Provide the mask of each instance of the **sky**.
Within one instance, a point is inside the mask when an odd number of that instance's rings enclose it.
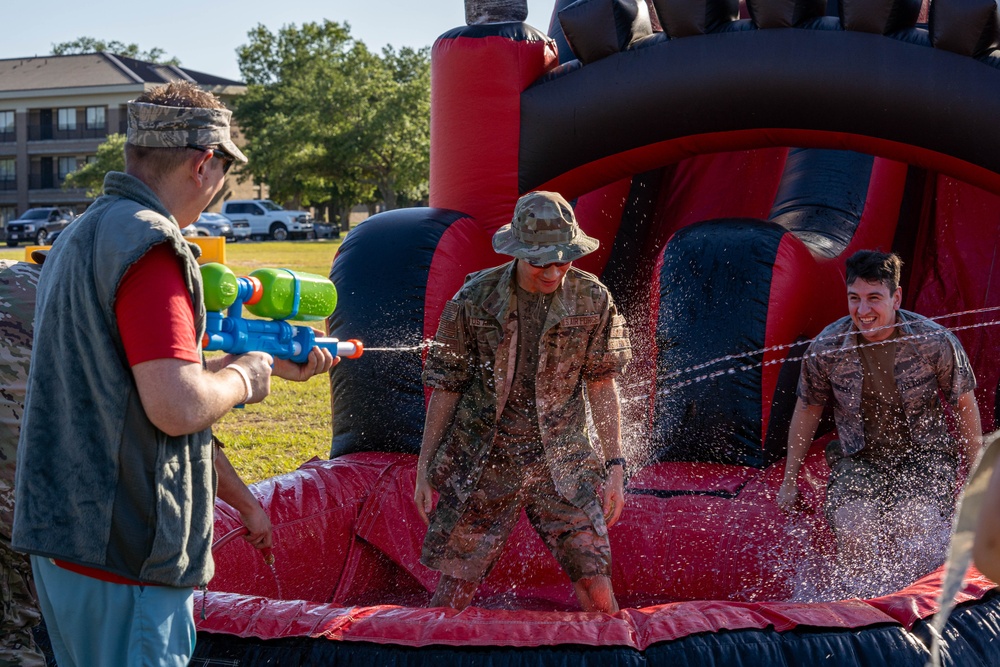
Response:
[[[73,41],[81,37],[138,44],[142,51],[160,47],[168,57],[177,57],[182,67],[236,80],[240,79],[235,49],[249,41],[246,36],[252,28],[261,23],[274,33],[285,25],[329,20],[349,23],[352,36],[375,50],[389,44],[396,48],[431,46],[436,38],[450,29],[465,25],[464,0],[232,0],[170,0],[166,2],[88,3],[77,0],[50,0],[39,5],[23,0],[15,0],[4,6],[4,24],[8,27],[0,41],[0,59],[49,55],[53,44]],[[554,0],[528,0],[528,24],[547,32]]]

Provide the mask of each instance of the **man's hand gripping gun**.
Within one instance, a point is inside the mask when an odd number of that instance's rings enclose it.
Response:
[[[297,363],[305,362],[311,349],[316,346],[330,349],[336,356],[357,359],[364,353],[363,343],[354,339],[343,341],[329,337],[317,337],[312,327],[290,325],[286,319],[318,320],[327,318],[335,310],[337,299],[336,290],[332,282],[321,276],[282,269],[259,269],[244,277],[238,277],[226,266],[215,262],[201,266],[207,315],[206,333],[202,343],[204,350],[219,350],[236,355],[254,351],[261,351]],[[242,311],[244,305],[254,315],[268,319],[244,319]]]

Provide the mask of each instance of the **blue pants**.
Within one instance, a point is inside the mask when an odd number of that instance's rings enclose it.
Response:
[[[193,589],[158,586],[144,586],[110,583],[60,568],[46,558],[32,555],[31,560],[40,605],[57,662],[60,667],[86,667],[108,665],[132,666],[185,667],[194,651],[196,635],[193,614]]]

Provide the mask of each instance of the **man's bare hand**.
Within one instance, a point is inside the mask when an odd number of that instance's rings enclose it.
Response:
[[[263,352],[254,351],[235,357],[231,364],[242,367],[246,372],[246,376],[250,381],[252,390],[250,400],[246,403],[258,403],[264,400],[270,393],[270,381],[272,373],[271,365],[274,360],[271,355]]]
[[[271,548],[273,544],[272,525],[268,516],[261,506],[258,504],[246,513],[241,513],[241,520],[248,532],[243,538],[255,548],[261,550]]]
[[[330,350],[325,348],[314,347],[310,352],[306,361],[300,364],[281,359],[274,359],[273,374],[291,381],[304,381],[316,375],[326,373],[340,361],[340,357],[334,356]],[[317,335],[325,335],[317,331]]]
[[[797,483],[794,481],[790,483],[783,483],[779,490],[776,500],[779,507],[786,512],[793,510],[798,498],[798,492]]]
[[[433,508],[433,494],[429,483],[424,475],[418,473],[416,480],[414,495],[414,500],[419,514],[425,525],[429,525],[429,515]]]
[[[610,527],[616,523],[620,517],[624,508],[624,471],[621,465],[615,465],[610,468],[604,487],[603,503],[602,507],[607,526]]]

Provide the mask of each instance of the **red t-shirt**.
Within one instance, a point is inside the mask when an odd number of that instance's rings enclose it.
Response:
[[[200,342],[196,338],[193,307],[183,276],[179,259],[167,244],[158,244],[152,248],[128,270],[119,286],[115,307],[119,330],[130,367],[151,360],[169,358],[201,363]]]

